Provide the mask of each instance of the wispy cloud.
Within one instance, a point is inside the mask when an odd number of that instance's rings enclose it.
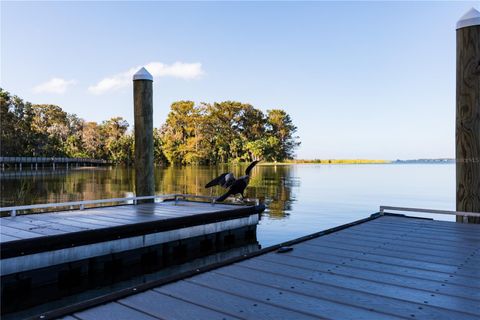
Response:
[[[182,79],[199,79],[204,73],[201,63],[190,63],[176,62],[170,65],[159,62],[152,62],[145,65],[145,68],[151,73],[154,78],[165,77],[170,77]],[[132,77],[142,66],[137,66],[131,68],[127,71],[111,76],[105,78],[101,80],[96,84],[88,88],[89,91],[94,94],[100,94],[126,87],[131,84]]]
[[[66,80],[62,78],[53,78],[48,81],[40,84],[34,87],[33,90],[36,93],[48,93],[61,94],[65,93],[68,88],[69,87],[77,83],[76,82],[75,80]]]

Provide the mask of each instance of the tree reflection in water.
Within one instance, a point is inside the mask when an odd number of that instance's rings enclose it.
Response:
[[[101,199],[133,196],[134,190],[134,168],[117,166],[108,168],[77,168],[69,170],[10,171],[0,172],[0,206],[7,206]],[[254,169],[251,181],[245,196],[251,198],[258,198],[266,203],[268,210],[264,213],[273,218],[281,219],[287,215],[296,197],[291,188],[299,186],[299,181],[294,175],[295,167],[287,165],[259,165]],[[175,167],[156,167],[155,172],[155,186],[157,194],[182,193],[200,195],[220,195],[224,190],[213,188],[209,190],[204,188],[205,183],[224,172],[231,171],[238,177],[244,174],[247,164],[241,165],[197,166]]]

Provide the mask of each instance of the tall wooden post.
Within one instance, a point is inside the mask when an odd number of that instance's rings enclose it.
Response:
[[[155,194],[154,185],[154,167],[153,160],[154,160],[153,143],[153,77],[145,68],[141,68],[133,77],[134,109],[135,152],[135,184],[137,196],[151,196]],[[152,200],[141,202],[154,202]]]
[[[456,207],[457,211],[480,212],[480,12],[472,8],[458,21],[456,34],[457,38],[457,53],[456,66],[457,70],[456,83]],[[479,218],[468,217],[468,221],[474,223],[480,223]],[[462,222],[461,217],[457,217],[457,222]]]

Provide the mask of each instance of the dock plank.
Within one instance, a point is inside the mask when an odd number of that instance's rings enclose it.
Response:
[[[134,214],[130,213],[120,214],[116,212],[99,212],[101,213],[95,215],[96,220],[97,219],[104,218],[116,219],[118,221],[132,223],[144,222],[149,221],[154,221],[162,218],[157,216],[149,214],[143,214],[136,212]]]
[[[51,216],[43,216],[39,215],[39,217],[34,218],[40,221],[54,223],[58,223],[64,225],[77,227],[85,229],[93,229],[106,228],[113,225],[106,224],[102,224],[94,222],[80,216],[74,216],[72,215],[59,217]]]
[[[426,221],[409,223],[405,223],[400,221],[387,220],[371,223],[370,227],[377,226],[381,226],[399,230],[416,228],[426,232],[433,232],[442,231],[442,234],[448,235],[457,234],[462,234],[467,235],[478,236],[476,230],[465,224],[458,224],[454,226],[448,227],[436,224],[437,220],[430,223],[430,221]]]
[[[447,251],[443,251],[438,248],[433,249],[431,248],[425,248],[421,246],[415,247],[411,247],[395,243],[385,242],[374,242],[359,238],[355,240],[337,237],[333,238],[331,237],[323,239],[321,243],[331,247],[337,245],[353,245],[363,249],[368,248],[369,250],[373,250],[377,248],[392,250],[399,253],[423,255],[439,258],[445,258],[447,257],[453,259],[458,262],[458,259],[466,260],[466,257],[470,256],[470,260],[480,262],[478,257],[475,257],[475,250],[471,250],[462,252]],[[313,240],[309,245],[314,245],[316,244]]]
[[[8,226],[11,222],[14,225],[18,223],[30,225],[34,227],[43,227],[58,230],[65,232],[75,232],[84,230],[88,230],[85,228],[76,227],[72,226],[69,226],[61,224],[57,221],[50,221],[38,220],[34,217],[37,215],[31,215],[26,219],[17,219],[20,217],[14,217],[0,218],[2,223]]]
[[[71,210],[38,214],[21,215],[14,217],[8,217],[0,218],[0,226],[4,237],[0,238],[0,243],[5,243],[13,241],[17,238],[22,239],[26,239],[35,237],[59,235],[82,231],[103,229],[140,223],[160,221],[181,218],[185,218],[200,214],[212,214],[216,212],[233,211],[247,206],[241,206],[218,204],[213,205],[209,203],[180,201],[176,204],[172,200],[167,202],[139,204],[137,205],[124,205],[105,207],[87,209],[82,211],[78,210]],[[11,228],[21,230],[15,234]]]
[[[320,254],[326,255],[327,254],[335,254],[340,253],[343,255],[347,255],[355,259],[355,258],[382,263],[386,263],[401,266],[411,267],[434,271],[444,272],[446,273],[453,274],[468,275],[472,277],[478,277],[478,271],[474,270],[465,270],[464,267],[460,268],[459,266],[443,264],[415,259],[415,260],[403,258],[396,256],[394,252],[389,255],[382,255],[374,253],[359,253],[352,250],[334,248],[322,247],[321,250],[312,250],[307,247],[303,247],[298,249],[297,252],[302,252],[306,258],[314,258]]]
[[[412,225],[419,224],[426,227],[433,228],[440,230],[444,230],[448,229],[453,230],[461,230],[477,232],[477,226],[470,224],[456,223],[452,224],[452,222],[448,221],[437,220],[425,219],[415,219],[416,221],[407,222],[398,220],[398,217],[392,216],[383,216],[381,223],[387,223],[387,222],[391,223],[408,225]]]
[[[4,234],[0,234],[0,238],[1,242],[14,241],[19,240],[21,239],[13,236],[12,236]]]
[[[249,282],[222,275],[218,273],[206,273],[187,280],[187,281],[207,287],[239,295],[240,296],[261,301],[268,301],[268,303],[277,306],[282,306],[291,305],[295,306],[295,310],[314,316],[323,317],[330,319],[372,319],[376,314],[368,309],[354,307],[344,302],[336,302],[322,298],[320,299],[312,296],[273,287],[257,283],[253,281]],[[382,314],[382,319],[398,319],[400,318],[390,315]]]
[[[133,319],[144,320],[151,320],[160,319],[160,318],[152,316],[144,312],[126,306],[119,303],[114,302],[96,307],[82,312],[76,313],[75,317],[82,320],[96,320],[100,319],[105,320],[129,320]]]
[[[448,320],[453,318],[472,319],[476,318],[463,313],[443,309],[426,305],[423,303],[415,303],[408,301],[392,298],[382,296],[323,283],[310,280],[311,272],[296,268],[287,268],[283,265],[270,263],[246,264],[240,263],[229,267],[221,269],[215,272],[223,275],[276,287],[282,290],[297,292],[307,295],[338,302],[351,304],[351,305],[380,313],[402,317],[409,317],[413,314],[427,318],[442,319]]]
[[[453,283],[444,283],[445,279],[449,279],[448,275],[441,281],[437,281],[404,275],[395,274],[384,272],[380,269],[375,271],[359,268],[346,262],[336,264],[317,260],[312,263],[312,261],[305,261],[301,259],[291,259],[290,256],[280,258],[272,256],[264,256],[260,261],[276,262],[282,265],[293,266],[297,266],[310,269],[314,266],[316,271],[334,274],[344,276],[350,276],[365,280],[378,282],[426,291],[433,293],[442,293],[458,297],[462,297],[467,299],[480,301],[480,293],[478,288],[467,287]]]
[[[305,319],[315,319],[324,318],[297,312],[280,307],[267,304],[268,300],[249,299],[249,298],[217,290],[194,283],[184,281],[180,281],[171,285],[167,285],[153,290],[177,298],[184,299],[192,303],[214,309],[220,312],[225,313],[237,318],[248,319],[270,319],[274,320]],[[200,318],[204,320],[209,318]]]
[[[371,226],[360,228],[352,228],[352,231],[372,232],[376,232],[380,233],[389,234],[393,236],[402,236],[404,237],[411,234],[420,239],[424,239],[424,241],[437,241],[439,240],[444,241],[463,242],[466,240],[477,242],[479,241],[479,239],[468,234],[464,234],[450,235],[442,233],[437,233],[425,231],[424,229],[415,229],[407,230],[409,229],[401,230],[396,230],[392,228],[387,227]]]
[[[150,308],[166,296],[183,301],[182,309],[186,311],[200,307],[236,318],[273,319],[291,319],[314,318],[345,319],[480,319],[480,236],[480,225],[464,225],[451,222],[440,222],[395,216],[380,216],[366,222],[347,227],[329,234],[304,238],[291,246],[293,250],[284,253],[268,252],[161,286],[150,290],[164,296],[158,297],[150,293],[149,299],[143,302],[142,294],[133,295],[121,301],[137,299],[136,307]],[[154,314],[163,319],[176,319],[175,315],[159,308]],[[198,319],[210,319],[199,313]]]
[[[407,237],[407,234],[401,235],[403,236],[393,234],[388,232],[382,232],[380,231],[373,233],[370,231],[363,231],[358,229],[356,230],[346,230],[345,234],[357,235],[362,236],[374,236],[379,240],[404,241],[409,241],[415,243],[433,243],[444,246],[451,247],[453,243],[456,248],[477,248],[477,244],[473,243],[454,241],[439,239],[438,238],[434,240],[430,239],[425,239],[424,237],[420,237],[415,234],[409,234]]]
[[[456,233],[442,231],[439,235],[438,230],[423,228],[424,227],[418,228],[398,227],[389,225],[381,224],[376,224],[376,225],[353,228],[351,230],[358,230],[374,232],[384,231],[385,232],[398,235],[403,234],[403,235],[413,233],[417,234],[417,236],[422,237],[428,239],[433,239],[452,240],[456,241],[465,239],[469,239],[473,241],[479,241],[480,237],[475,233],[455,232]]]
[[[3,235],[20,238],[21,239],[26,239],[40,237],[42,236],[42,234],[36,232],[24,230],[16,229],[5,225],[1,225],[0,232]]]
[[[431,232],[442,231],[442,234],[448,235],[453,234],[458,234],[478,236],[476,229],[467,224],[458,223],[455,225],[441,225],[439,221],[433,220],[420,220],[406,223],[402,221],[395,220],[389,219],[392,217],[385,217],[387,218],[380,221],[376,221],[371,224],[361,227],[372,227],[374,226],[391,228],[392,229],[405,230],[420,229],[426,232]],[[450,221],[445,223],[451,223]]]
[[[227,314],[219,312],[210,308],[206,308],[202,306],[194,304],[187,300],[172,297],[162,293],[150,290],[146,292],[123,299],[118,302],[122,304],[138,310],[142,310],[152,315],[155,315],[162,319],[183,319],[187,320],[200,318],[205,319],[220,319],[239,319]]]
[[[383,235],[379,234],[375,236],[369,234],[354,232],[347,232],[343,234],[337,236],[344,238],[349,241],[369,241],[372,243],[386,243],[390,244],[394,243],[407,248],[425,248],[430,249],[434,252],[441,251],[450,252],[469,253],[478,249],[475,245],[466,246],[465,244],[455,244],[455,246],[449,246],[449,242],[443,243],[439,243],[438,241],[432,242],[418,241],[411,236],[407,238],[397,238],[390,235]],[[334,237],[329,238],[334,240]]]
[[[293,252],[288,256],[292,260],[288,262],[286,259],[280,260],[282,258],[275,255],[265,255],[260,258],[263,260],[272,260],[275,262],[295,266],[299,263],[305,263],[307,262],[297,259],[309,260],[312,265],[316,265],[319,263],[333,263],[335,266],[346,265],[375,272],[390,273],[394,275],[406,276],[423,279],[427,279],[431,281],[436,281],[440,283],[445,283],[446,279],[449,282],[463,287],[472,288],[476,290],[480,289],[480,279],[474,277],[457,275],[451,278],[449,273],[427,270],[414,267],[407,267],[367,260],[359,258],[353,258],[347,255],[342,256],[338,254],[317,255],[314,259],[310,259],[304,256],[302,253]]]
[[[32,231],[36,233],[39,233],[43,235],[52,235],[64,233],[62,231],[57,229],[53,229],[46,225],[35,225],[30,223],[20,222],[7,222],[3,221],[1,225],[7,226],[11,228],[19,230]]]
[[[386,297],[395,298],[418,303],[423,303],[434,306],[441,307],[448,309],[480,316],[480,304],[474,300],[442,294],[438,292],[431,292],[415,288],[411,288],[406,286],[394,285],[383,282],[380,280],[367,280],[350,275],[342,275],[331,272],[321,272],[324,270],[318,270],[319,272],[310,273],[311,280],[318,281],[351,289],[355,289],[369,293],[382,295]],[[288,260],[287,255],[283,259]]]
[[[156,219],[153,217],[148,218],[138,217],[133,218],[125,217],[117,215],[113,215],[104,213],[92,217],[90,215],[90,217],[95,219],[96,220],[107,222],[112,222],[116,223],[120,225],[125,224],[136,223],[140,221],[152,221]]]
[[[452,224],[452,221],[446,221],[427,219],[415,219],[416,221],[409,222],[405,223],[405,221],[399,221],[397,216],[390,216],[382,216],[382,221],[376,221],[376,223],[387,225],[385,224],[396,225],[409,226],[412,228],[417,227],[428,228],[445,231],[450,230],[454,231],[455,230],[460,230],[466,232],[470,232],[475,230],[476,228],[471,226],[471,224],[464,224],[462,223]]]
[[[447,247],[434,243],[430,243],[410,241],[406,239],[392,239],[375,237],[374,235],[339,234],[334,234],[336,233],[325,236],[323,241],[327,242],[331,241],[335,242],[336,241],[342,242],[343,241],[350,241],[367,245],[383,245],[396,246],[400,248],[404,251],[407,251],[412,249],[419,250],[424,250],[432,254],[436,254],[438,252],[450,254],[457,254],[462,255],[466,253],[470,254],[471,252],[476,250],[475,246],[466,248],[454,247],[456,248]]]
[[[390,256],[394,255],[396,257],[425,262],[431,262],[441,264],[449,265],[459,267],[460,265],[458,262],[459,256],[450,256],[445,255],[444,257],[432,255],[427,255],[417,252],[408,252],[396,251],[392,254],[393,250],[383,246],[379,247],[366,247],[359,244],[351,243],[326,243],[322,242],[320,243],[310,243],[305,245],[316,247],[327,248],[345,250],[350,250],[354,252],[359,252],[359,251],[363,254],[371,253],[381,255]],[[464,255],[461,259],[465,260],[466,258]]]

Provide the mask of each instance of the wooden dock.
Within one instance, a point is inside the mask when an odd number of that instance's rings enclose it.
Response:
[[[4,217],[0,219],[0,243],[1,265],[0,272],[2,276],[104,255],[153,246],[164,243],[216,233],[258,223],[259,206],[217,204],[189,201],[167,201],[158,203],[149,203],[98,208]]]
[[[43,314],[44,318],[64,316],[64,320],[113,319],[344,319],[480,319],[480,225],[463,224],[390,215],[377,214],[369,218],[289,242],[282,245],[294,249],[283,253],[279,252],[280,245],[264,249],[256,253],[233,259],[222,265],[217,264],[200,270],[196,270],[162,282],[146,284],[78,305]]]

